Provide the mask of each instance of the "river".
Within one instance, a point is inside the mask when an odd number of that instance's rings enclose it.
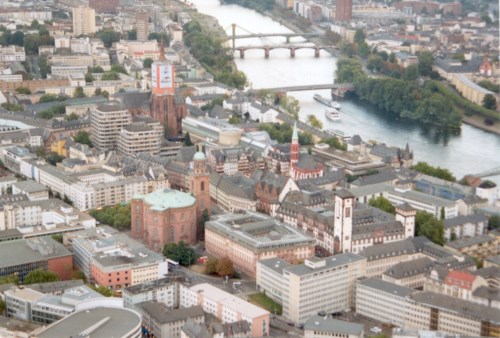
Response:
[[[325,106],[313,100],[313,95],[317,93],[329,97],[329,90],[323,91],[314,91],[289,93],[301,102],[300,119],[305,121],[308,115],[314,114],[322,121],[325,129],[337,129],[348,135],[359,134],[364,141],[375,140],[391,145],[403,147],[408,143],[414,152],[415,161],[425,161],[433,165],[449,169],[459,180],[464,174],[478,173],[500,166],[500,136],[495,135],[464,124],[459,134],[439,132],[431,128],[424,128],[412,122],[396,120],[375,112],[373,107],[355,101],[342,101],[341,121],[333,122],[326,119],[324,115]],[[265,59],[263,50],[246,50],[244,59],[239,59],[239,53],[235,54],[235,61],[238,68],[246,74],[252,88],[269,88],[273,87],[331,83],[336,69],[336,59],[322,50],[320,58],[315,58],[313,50],[308,49],[298,50],[294,59],[290,58],[289,51],[284,48],[270,51],[270,59]],[[223,28],[230,34],[232,22],[237,23],[236,34],[261,33],[282,33],[291,31],[277,22],[254,11],[235,5],[220,5],[219,0],[191,0],[200,12],[215,17]],[[244,39],[235,41],[237,46],[278,44],[285,42],[283,37]],[[292,38],[292,43],[305,43],[302,38]],[[500,176],[489,178],[500,184]]]

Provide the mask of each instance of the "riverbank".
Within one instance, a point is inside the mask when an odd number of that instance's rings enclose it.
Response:
[[[497,135],[500,135],[500,123],[498,122],[491,126],[484,124],[484,119],[478,116],[463,116],[462,122],[466,124],[470,125],[479,129],[493,133]]]

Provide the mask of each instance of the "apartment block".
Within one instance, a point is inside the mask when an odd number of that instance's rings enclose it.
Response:
[[[261,337],[269,335],[270,316],[269,312],[246,301],[236,296],[230,294],[216,287],[206,283],[188,287],[181,284],[181,293],[180,306],[183,307],[201,306],[205,312],[212,314],[224,323],[229,323],[236,322],[240,320],[244,320],[248,322],[252,331],[252,337]]]
[[[366,272],[366,258],[352,253],[345,253],[336,255],[323,259],[314,258],[306,259],[304,264],[292,265],[281,259],[277,258],[262,260],[257,263],[257,273],[256,282],[260,290],[264,291],[268,296],[275,299],[283,305],[283,315],[286,319],[295,323],[303,324],[311,317],[323,310],[328,313],[345,311],[354,307],[354,289],[356,279],[364,277]]]
[[[92,34],[96,32],[95,15],[95,10],[87,6],[81,6],[73,8],[72,18],[73,20],[73,32],[74,36],[87,35]]]
[[[24,47],[14,46],[15,45],[12,45],[8,46],[0,47],[0,62],[21,62],[26,60],[26,56]]]
[[[264,214],[250,211],[242,211],[233,213],[214,216],[205,225],[205,246],[208,253],[218,258],[226,256],[231,258],[235,268],[253,277],[256,277],[256,265],[259,260],[274,257],[278,257],[288,262],[294,263],[314,256],[315,241],[302,233]]]
[[[149,301],[164,304],[169,309],[177,308],[179,305],[179,282],[183,281],[182,277],[167,277],[131,286],[122,289],[122,296],[125,307],[130,308],[137,311],[138,309],[137,305],[143,302],[147,302]]]
[[[118,105],[107,104],[99,106],[91,111],[91,139],[94,146],[100,150],[112,150],[116,149],[121,129],[132,122],[132,119],[126,108],[124,109]]]
[[[160,153],[160,145],[162,133],[161,125],[156,121],[157,127],[150,124],[146,124],[145,122],[134,122],[127,125],[122,128],[119,135],[117,145],[118,153],[125,155],[133,155],[144,152],[154,155]]]

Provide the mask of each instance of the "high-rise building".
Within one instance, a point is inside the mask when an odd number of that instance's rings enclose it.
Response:
[[[176,138],[182,134],[182,119],[187,116],[187,109],[182,97],[175,95],[175,74],[174,65],[166,61],[163,42],[160,44],[160,55],[159,60],[154,62],[151,67],[152,73],[151,82],[152,92],[150,116],[161,123],[165,128],[165,137]]]
[[[336,7],[336,15],[335,17],[337,21],[347,21],[352,20],[352,9],[353,5],[352,4],[352,0],[337,0]]]
[[[92,110],[91,115],[91,139],[94,146],[99,150],[112,150],[116,148],[121,129],[131,123],[131,117],[127,110],[120,107],[121,106],[110,104],[99,106]]]
[[[92,34],[96,32],[95,15],[95,10],[87,6],[80,6],[73,9],[73,32],[75,36],[86,35]]]
[[[149,20],[149,16],[146,11],[138,11],[135,16],[136,20],[137,40],[138,41],[147,41],[149,32],[148,30]]]
[[[119,0],[89,0],[89,6],[94,9],[98,13],[115,13],[117,12],[117,8],[119,5]]]

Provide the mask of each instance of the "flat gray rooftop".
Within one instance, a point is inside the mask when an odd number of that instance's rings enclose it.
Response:
[[[123,308],[101,307],[88,310],[84,310],[76,312],[65,318],[49,326],[36,337],[40,338],[71,337],[130,337],[132,332],[139,332],[141,323],[141,318],[139,314],[131,310]]]
[[[4,268],[24,264],[46,260],[61,257],[70,256],[73,254],[61,244],[54,240],[49,236],[44,237],[38,237],[31,239],[16,239],[16,240],[0,242],[0,263],[0,268]]]

